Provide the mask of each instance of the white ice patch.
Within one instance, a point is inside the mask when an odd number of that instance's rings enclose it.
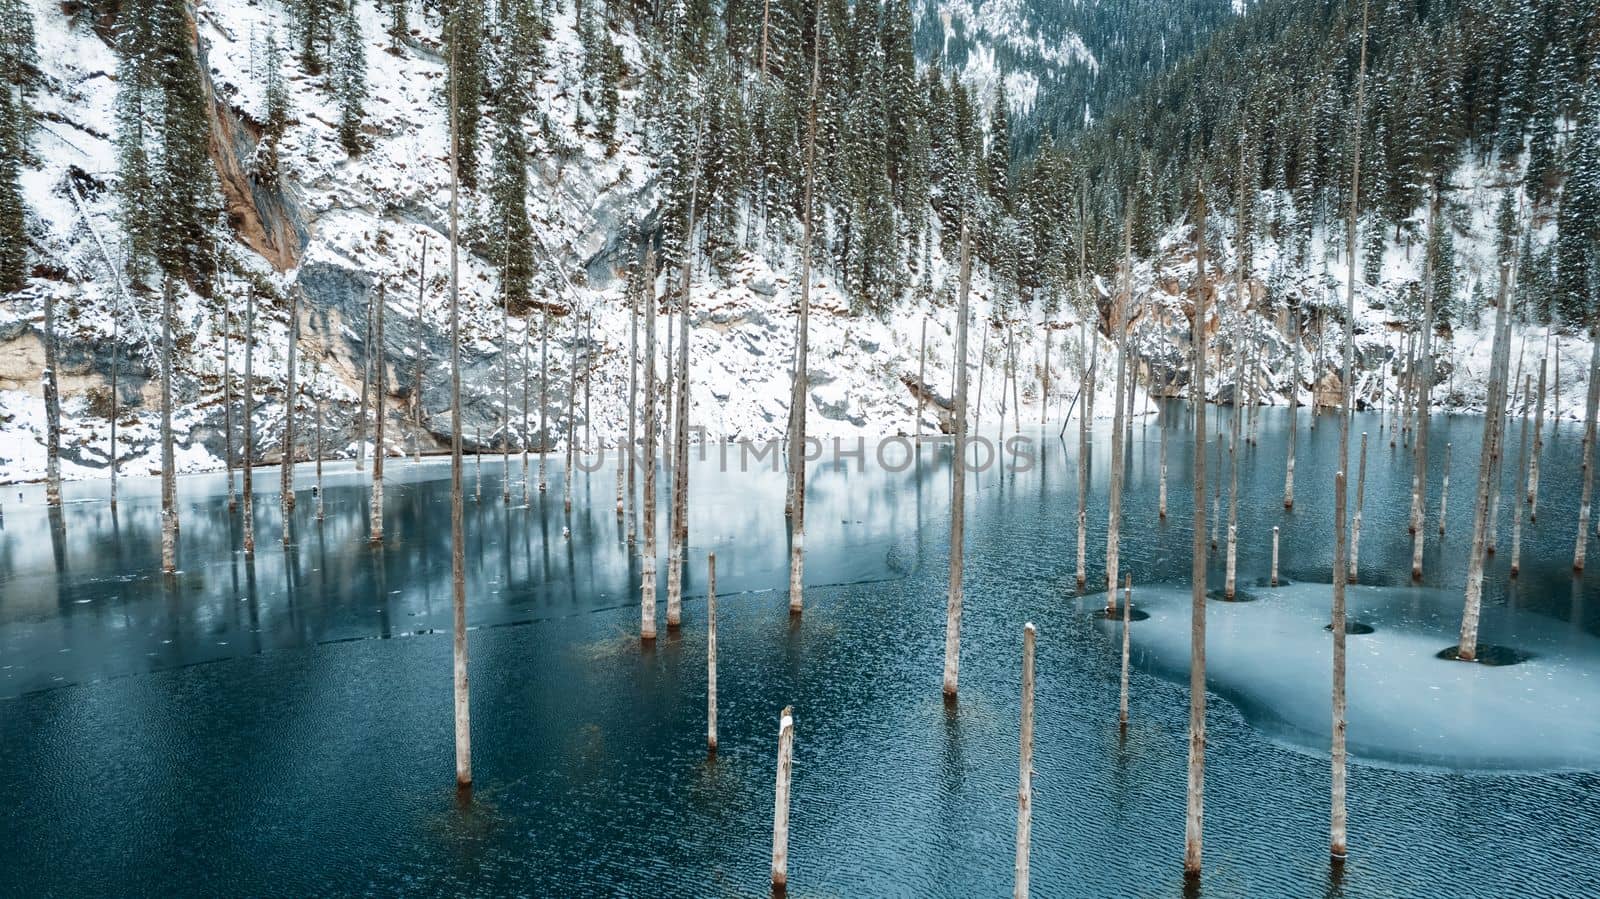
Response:
[[[1563,621],[1503,606],[1484,607],[1480,640],[1533,654],[1521,664],[1497,667],[1439,659],[1436,653],[1457,643],[1462,597],[1458,591],[1357,586],[1347,593],[1349,618],[1373,626],[1375,633],[1347,635],[1348,748],[1354,760],[1377,765],[1434,767],[1455,770],[1600,770],[1600,640]],[[1331,735],[1331,633],[1325,629],[1330,617],[1331,587],[1326,584],[1299,584],[1272,589],[1251,587],[1254,602],[1207,601],[1207,678],[1210,689],[1233,702],[1256,729],[1275,741],[1308,752],[1327,754]],[[1134,589],[1134,603],[1152,616],[1132,625],[1131,641],[1141,666],[1186,683],[1190,640],[1190,592],[1169,586]],[[1110,633],[1121,624],[1101,622]]]

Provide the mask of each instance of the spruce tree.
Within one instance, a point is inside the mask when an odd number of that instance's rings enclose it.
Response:
[[[20,102],[15,96],[11,83],[0,82],[0,293],[16,291],[25,285],[27,273],[27,238],[24,206],[19,179],[23,145],[22,135],[23,119]]]
[[[442,98],[448,107],[453,98],[457,134],[460,150],[458,164],[460,183],[468,189],[477,187],[477,147],[481,104],[486,73],[485,64],[482,5],[474,2],[457,2],[448,7],[443,27],[445,58],[450,61]]]
[[[274,33],[269,31],[266,39],[265,52],[266,75],[264,121],[262,125],[262,135],[257,145],[255,170],[257,181],[268,186],[276,185],[280,174],[280,145],[288,126],[289,94],[282,76],[283,54]]]
[[[1594,301],[1590,293],[1590,264],[1595,243],[1600,239],[1600,87],[1592,81],[1585,91],[1583,108],[1579,115],[1567,148],[1567,180],[1563,190],[1557,219],[1556,260],[1554,300],[1562,320],[1573,327],[1590,322]]]
[[[340,112],[338,132],[341,145],[350,156],[360,152],[362,145],[360,129],[365,114],[363,104],[367,94],[365,49],[359,23],[352,7],[340,13],[339,39],[333,62],[333,75]]]
[[[502,64],[494,112],[495,140],[490,190],[490,200],[496,233],[487,250],[489,258],[499,266],[503,300],[509,310],[520,314],[528,308],[534,269],[533,236],[526,206],[528,152],[523,122],[529,104],[527,91],[519,66]]]

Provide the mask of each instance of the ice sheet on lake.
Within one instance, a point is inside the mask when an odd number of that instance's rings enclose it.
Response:
[[[1374,626],[1375,633],[1347,637],[1348,747],[1355,760],[1377,764],[1434,766],[1458,770],[1600,769],[1600,640],[1554,618],[1506,607],[1484,608],[1481,640],[1533,653],[1531,660],[1500,668],[1440,659],[1435,654],[1457,642],[1462,596],[1456,591],[1355,586],[1347,593],[1350,618]],[[1331,633],[1327,630],[1332,588],[1326,584],[1300,584],[1275,588],[1250,588],[1258,602],[1207,602],[1207,676],[1210,689],[1234,702],[1254,726],[1274,740],[1308,751],[1327,753],[1331,728]],[[1135,606],[1150,613],[1150,619],[1133,624],[1132,643],[1142,665],[1177,681],[1188,678],[1191,597],[1187,589],[1157,586],[1135,591]]]

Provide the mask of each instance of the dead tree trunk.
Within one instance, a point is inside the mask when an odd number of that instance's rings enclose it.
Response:
[[[538,490],[542,493],[547,490],[547,466],[548,444],[547,414],[548,408],[548,354],[549,308],[547,304],[541,308],[540,358],[541,367],[540,376],[540,392]]]
[[[118,497],[118,480],[119,458],[117,444],[117,431],[119,412],[119,388],[118,379],[120,367],[120,309],[116,304],[112,304],[111,313],[113,328],[112,342],[113,352],[110,376],[109,466],[110,484],[110,507],[114,513],[117,507]],[[232,489],[232,477],[230,472],[229,482],[230,490],[230,512],[234,508]]]
[[[641,641],[653,641],[656,637],[656,468],[656,338],[656,300],[654,294],[655,272],[654,249],[647,249],[645,291],[642,299],[645,309],[645,344],[643,361],[644,437],[643,518],[642,523],[644,542],[641,582]]]
[[[1330,839],[1332,859],[1342,860],[1347,854],[1346,763],[1346,533],[1345,529],[1346,479],[1343,471],[1335,473],[1334,555],[1331,623],[1332,641],[1332,711],[1331,764],[1332,774]]]
[[[1088,477],[1088,442],[1089,400],[1088,393],[1092,391],[1092,384],[1088,382],[1088,319],[1086,315],[1082,320],[1080,328],[1080,344],[1079,387],[1080,394],[1084,394],[1084,408],[1079,411],[1077,466],[1076,567],[1076,586],[1081,593],[1086,587],[1086,520]]]
[[[1194,307],[1192,339],[1194,373],[1193,510],[1191,582],[1190,712],[1189,716],[1184,869],[1187,878],[1198,879],[1202,869],[1204,803],[1204,758],[1206,739],[1205,625],[1206,581],[1205,508],[1206,446],[1205,365],[1206,345],[1206,285],[1205,196],[1202,187],[1197,191],[1195,224],[1197,270],[1194,286]]]
[[[716,560],[715,553],[707,553],[707,618],[708,622],[707,641],[707,736],[709,752],[715,753],[718,747],[717,654],[717,606],[716,583]]]
[[[679,337],[677,343],[678,357],[675,383],[671,385],[676,405],[674,450],[675,455],[672,476],[672,489],[669,522],[668,598],[667,621],[669,630],[680,626],[682,617],[682,578],[686,546],[688,434],[688,357],[690,292],[692,276],[692,256],[691,247],[695,224],[694,206],[697,201],[698,181],[691,188],[682,269],[681,293],[679,299]]]
[[[1600,405],[1600,327],[1591,326],[1590,336],[1591,348],[1582,455],[1583,485],[1581,492],[1580,507],[1573,565],[1574,571],[1582,571],[1585,566],[1590,521],[1594,474],[1592,462],[1596,437],[1597,405]]]
[[[914,435],[916,443],[920,444],[922,440],[922,426],[925,410],[927,390],[926,377],[926,352],[927,316],[924,315],[921,328],[921,339],[919,355],[919,366],[917,408],[916,418],[914,426]]]
[[[172,389],[173,345],[171,333],[175,284],[170,274],[164,281],[162,307],[161,413],[160,435],[161,445],[162,507],[162,568],[166,574],[176,573],[175,545],[177,528],[175,501],[175,473],[172,424]]]
[[[228,509],[231,514],[237,506],[234,477],[234,440],[231,353],[231,322],[228,296],[219,290],[218,294],[222,304],[221,315],[223,338],[223,369],[222,390],[224,417],[224,451],[228,496]],[[112,428],[115,429],[115,372],[117,351],[114,347],[113,356],[112,387]],[[114,342],[116,337],[115,328],[116,309],[113,304],[112,312],[114,323]]]
[[[569,383],[566,438],[563,497],[563,510],[570,513],[572,506],[572,495],[573,473],[576,456],[576,409],[578,354],[580,339],[578,328],[578,313],[574,302],[569,316],[572,321],[571,345],[569,355]]]
[[[373,326],[374,341],[369,347],[369,367],[373,368],[375,376],[374,443],[370,505],[369,542],[374,545],[383,543],[383,483],[386,449],[384,436],[386,415],[387,377],[384,348],[384,323],[386,303],[384,282],[379,280],[373,302]]]
[[[1441,497],[1439,513],[1438,530],[1441,536],[1446,532],[1446,523],[1452,450],[1453,444],[1447,442],[1443,465],[1443,471],[1441,489]]]
[[[457,790],[470,788],[472,781],[470,709],[465,594],[465,562],[462,473],[461,349],[459,279],[459,163],[460,147],[456,108],[456,74],[452,74],[450,84],[450,147],[451,165],[450,194],[450,320],[451,389],[451,484],[453,651],[453,690]],[[452,51],[450,72],[460,72]]]
[[[1547,384],[1547,360],[1541,359],[1532,443],[1532,447],[1527,474],[1526,495],[1530,523],[1536,521],[1540,467],[1540,458],[1543,446],[1543,430]]]
[[[1114,313],[1117,357],[1116,376],[1116,394],[1112,436],[1110,486],[1106,557],[1107,579],[1107,600],[1106,609],[1108,616],[1115,612],[1117,595],[1123,477],[1124,433],[1124,416],[1131,411],[1125,408],[1127,314],[1132,290],[1132,264],[1131,241],[1132,215],[1131,207],[1124,223],[1124,245],[1123,284],[1116,301]]]
[[[1514,517],[1511,560],[1510,565],[1510,576],[1515,577],[1519,575],[1523,511],[1524,503],[1513,501],[1512,506]],[[1517,471],[1522,477],[1527,477],[1529,458],[1529,417],[1525,414],[1521,416],[1520,435],[1520,448]],[[1525,384],[1526,392],[1531,392],[1531,374]]]
[[[787,884],[789,815],[794,733],[793,711],[790,705],[784,708],[780,718],[774,815],[771,875],[771,883],[775,895],[784,895]]]
[[[285,408],[285,418],[283,434],[282,463],[280,467],[281,511],[283,518],[283,543],[288,544],[291,535],[290,517],[295,505],[294,480],[294,465],[296,457],[295,414],[298,398],[297,371],[297,348],[299,332],[299,287],[289,290],[289,310]]]
[[[1359,549],[1363,517],[1364,493],[1366,479],[1368,434],[1363,430],[1361,437],[1355,507],[1349,547],[1349,582],[1357,582]]]
[[[961,260],[956,342],[957,368],[953,414],[954,426],[954,450],[952,458],[951,515],[950,553],[944,666],[942,690],[947,702],[957,696],[959,668],[959,639],[963,600],[964,524],[966,466],[968,355],[967,330],[970,277],[970,245],[968,232],[963,222],[961,237]]]
[[[1125,734],[1129,719],[1129,680],[1131,605],[1131,573],[1126,578],[1126,584],[1123,607],[1120,680],[1119,691],[1119,730]]]
[[[361,399],[356,418],[357,450],[355,467],[357,471],[363,470],[366,451],[368,407],[371,401],[372,349],[373,349],[375,320],[372,295],[369,294],[364,348],[365,354],[362,371]]]
[[[315,520],[321,523],[324,519],[324,494],[322,472],[323,464],[323,438],[322,429],[323,419],[321,393],[317,391],[314,395],[315,432],[314,430],[316,493],[317,500],[315,516]]]
[[[425,353],[424,338],[424,307],[426,283],[425,276],[426,266],[427,234],[423,233],[419,262],[416,333],[417,337],[416,346],[412,403],[413,419],[413,464],[420,464],[422,443],[425,432],[423,426],[423,386]]]
[[[250,286],[247,290],[247,301],[245,335],[245,364],[242,400],[243,453],[242,464],[242,494],[244,554],[247,559],[253,558],[255,548],[253,510],[253,470],[255,457],[253,431],[253,348],[256,336],[254,327],[255,290]]]
[[[44,301],[44,343],[45,363],[42,376],[47,422],[47,458],[46,503],[50,508],[61,505],[60,450],[60,407],[56,367],[56,348],[54,312],[54,291],[46,289]]]
[[[1301,381],[1300,366],[1301,346],[1298,308],[1291,315],[1290,353],[1292,357],[1292,379],[1290,387],[1290,395],[1288,429],[1287,458],[1283,504],[1285,509],[1292,509],[1294,504],[1294,478],[1296,462],[1296,448],[1298,425],[1299,392]]]
[[[1473,535],[1466,583],[1464,609],[1457,657],[1463,661],[1475,661],[1477,652],[1477,635],[1484,567],[1485,545],[1490,484],[1494,469],[1493,458],[1496,428],[1500,422],[1504,391],[1501,374],[1503,350],[1508,357],[1507,307],[1508,303],[1508,264],[1502,260],[1497,296],[1491,369],[1473,517]]]
[[[636,467],[638,450],[637,437],[638,374],[639,366],[638,346],[640,294],[648,295],[652,288],[648,283],[641,283],[639,291],[630,292],[630,318],[628,392],[627,450],[625,456],[627,471],[626,476],[627,512],[626,537],[630,552],[635,544],[638,516],[636,482]]]
[[[802,238],[801,289],[797,327],[795,371],[791,403],[793,423],[789,463],[794,486],[791,544],[789,606],[791,614],[800,614],[803,602],[804,524],[806,472],[806,417],[809,393],[808,374],[808,353],[813,227],[813,210],[817,125],[817,97],[820,75],[820,37],[813,45],[813,69],[810,90]]]
[[[1036,627],[1030,622],[1024,626],[1021,698],[1018,806],[1013,899],[1025,899],[1029,896],[1032,790],[1032,765],[1034,734],[1034,705]]]

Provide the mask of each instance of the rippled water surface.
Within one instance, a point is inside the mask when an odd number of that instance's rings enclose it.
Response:
[[[970,490],[961,701],[946,708],[939,695],[948,553],[949,449],[929,444],[911,470],[813,468],[808,503],[808,603],[802,620],[787,616],[782,474],[695,462],[684,627],[642,652],[637,637],[636,575],[615,516],[615,469],[575,474],[572,514],[563,514],[560,460],[552,459],[549,492],[523,503],[520,459],[511,460],[512,503],[501,502],[501,459],[465,468],[475,790],[467,801],[452,788],[448,465],[391,461],[384,546],[368,547],[365,475],[328,466],[325,521],[317,523],[307,468],[285,547],[273,471],[258,472],[257,557],[245,561],[221,476],[181,478],[180,574],[161,577],[156,483],[129,479],[115,515],[97,485],[69,484],[59,516],[46,516],[37,487],[0,492],[0,895],[289,894],[759,895],[766,890],[778,710],[797,710],[790,892],[798,896],[983,896],[1010,892],[1015,822],[1020,629],[1030,619],[1040,626],[1033,865],[1036,896],[1181,896],[1187,703],[1184,593],[1189,569],[1190,433],[1172,427],[1168,521],[1156,517],[1159,432],[1153,416],[1134,424],[1121,566],[1149,596],[1150,621],[1136,623],[1131,728],[1117,736],[1117,632],[1088,614],[1104,599],[1074,590],[1076,442],[1048,436],[1032,471],[977,474]],[[1538,521],[1523,533],[1521,578],[1508,579],[1513,493],[1503,496],[1499,552],[1487,567],[1484,641],[1530,648],[1536,658],[1462,685],[1461,665],[1428,654],[1453,643],[1465,571],[1480,421],[1463,416],[1434,419],[1434,514],[1445,442],[1454,442],[1447,536],[1430,535],[1424,586],[1409,585],[1408,465],[1372,416],[1357,420],[1372,438],[1355,608],[1378,632],[1351,638],[1351,860],[1333,881],[1327,864],[1326,694],[1318,584],[1329,581],[1335,419],[1301,423],[1296,509],[1281,508],[1286,415],[1263,412],[1259,444],[1240,453],[1240,583],[1267,578],[1272,526],[1281,527],[1281,573],[1297,586],[1214,610],[1203,896],[1600,896],[1600,782],[1584,732],[1600,718],[1600,573],[1572,576],[1579,431],[1569,422],[1546,447]],[[718,554],[721,751],[704,753],[706,553]],[[1102,580],[1109,428],[1099,428],[1093,453],[1089,580]]]

